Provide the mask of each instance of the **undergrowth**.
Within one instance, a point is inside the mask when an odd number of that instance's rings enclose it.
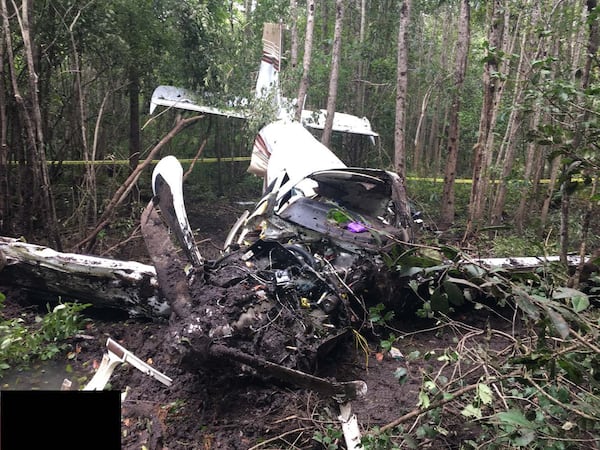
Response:
[[[426,359],[431,370],[422,372],[422,384],[413,409],[387,425],[364,429],[361,449],[421,448],[453,445],[463,449],[509,449],[518,448],[573,449],[597,445],[600,428],[600,348],[597,344],[600,331],[600,315],[596,307],[600,299],[600,277],[596,271],[576,289],[567,286],[568,275],[563,267],[542,263],[539,268],[519,271],[500,267],[489,268],[453,247],[413,248],[407,251],[397,250],[385,256],[387,265],[421,303],[416,314],[435,320],[437,333],[451,333],[455,344],[439,352],[411,353],[394,373],[401,384],[407,375],[406,365],[416,358]],[[380,350],[385,353],[401,347],[408,334],[393,326],[393,305],[380,305],[370,308],[371,323],[381,337]],[[456,311],[468,314],[487,308],[491,314],[499,314],[510,324],[502,330],[489,326],[474,326],[456,319]]]
[[[81,331],[87,320],[79,313],[91,305],[78,303],[62,303],[51,309],[47,305],[47,314],[35,316],[35,323],[28,323],[21,317],[6,319],[0,319],[0,379],[4,372],[12,367],[25,367],[36,359],[45,360],[51,359],[67,348],[66,340]],[[4,307],[5,296],[0,293],[0,312]]]

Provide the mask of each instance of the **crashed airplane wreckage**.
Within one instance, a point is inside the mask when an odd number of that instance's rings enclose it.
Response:
[[[0,285],[14,285],[57,294],[97,305],[122,309],[133,315],[152,317],[169,317],[169,339],[165,344],[179,360],[180,365],[192,371],[206,370],[209,360],[217,364],[225,360],[252,368],[258,373],[284,380],[345,402],[366,393],[366,384],[361,381],[331,381],[314,375],[319,359],[328,354],[366,320],[367,307],[360,296],[372,287],[372,276],[382,264],[381,254],[395,245],[411,242],[413,220],[401,179],[393,171],[347,167],[334,153],[317,141],[304,125],[283,116],[261,130],[255,140],[249,170],[264,179],[263,195],[253,210],[243,214],[229,231],[220,259],[206,260],[198,251],[186,212],[182,187],[182,168],[175,156],[167,156],[156,165],[152,177],[153,198],[141,215],[141,229],[153,265],[64,253],[6,238],[0,239]],[[106,367],[91,388],[101,388],[114,365],[131,358],[142,371],[147,369],[124,350],[110,341]],[[163,106],[178,107],[183,102],[162,99]],[[167,385],[172,381],[158,373],[148,373]]]

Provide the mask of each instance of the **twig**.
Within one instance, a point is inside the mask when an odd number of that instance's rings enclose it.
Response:
[[[248,450],[255,450],[273,442],[275,442],[290,434],[300,432],[308,431],[310,429],[306,427],[301,427],[303,428],[297,428],[283,433],[277,436],[264,441],[249,448]]]
[[[192,160],[190,165],[188,169],[183,176],[183,181],[185,181],[194,168],[195,164],[203,152],[204,149],[207,142],[206,138],[201,144],[198,151]]]
[[[166,143],[168,142],[182,130],[191,124],[203,118],[205,116],[197,116],[179,120],[173,128],[149,153],[145,160],[139,163],[119,189],[115,193],[105,209],[96,226],[89,236],[84,239],[75,246],[79,248],[85,247],[85,252],[91,252],[95,244],[98,233],[112,221],[114,209],[125,200],[144,169],[148,166]]]
[[[577,415],[586,419],[594,421],[598,421],[600,419],[597,417],[591,416],[581,411],[566,404],[561,402],[548,393],[538,384],[529,376],[525,375],[524,377],[536,390],[553,403]]]
[[[420,409],[420,408],[413,410],[410,412],[381,427],[377,432],[373,432],[372,435],[377,435],[385,432],[411,419],[421,415],[433,409],[437,408],[446,404],[467,393],[476,389],[479,383],[475,383],[464,387],[452,393],[450,397],[443,398],[430,404],[428,407]]]
[[[570,328],[570,333],[578,340],[587,347],[595,352],[595,353],[600,354],[600,348],[597,347],[583,338],[583,337],[574,330]]]
[[[123,246],[132,240],[142,238],[141,233],[140,235],[141,225],[138,225],[131,233],[128,238],[116,244],[109,248],[105,251],[100,254],[100,256],[104,256],[112,254],[116,249]]]

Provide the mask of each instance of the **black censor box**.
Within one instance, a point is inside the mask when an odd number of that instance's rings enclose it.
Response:
[[[41,449],[57,448],[62,450],[77,449],[90,449],[117,450],[121,448],[121,392],[116,390],[90,391],[19,391],[2,390],[0,394],[0,450]]]

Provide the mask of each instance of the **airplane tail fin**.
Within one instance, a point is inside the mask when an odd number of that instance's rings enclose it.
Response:
[[[263,31],[263,48],[262,57],[256,84],[256,98],[266,98],[274,93],[275,97],[274,101],[279,105],[281,101],[279,85],[279,76],[281,60],[282,38],[282,24],[272,23],[265,23]]]

